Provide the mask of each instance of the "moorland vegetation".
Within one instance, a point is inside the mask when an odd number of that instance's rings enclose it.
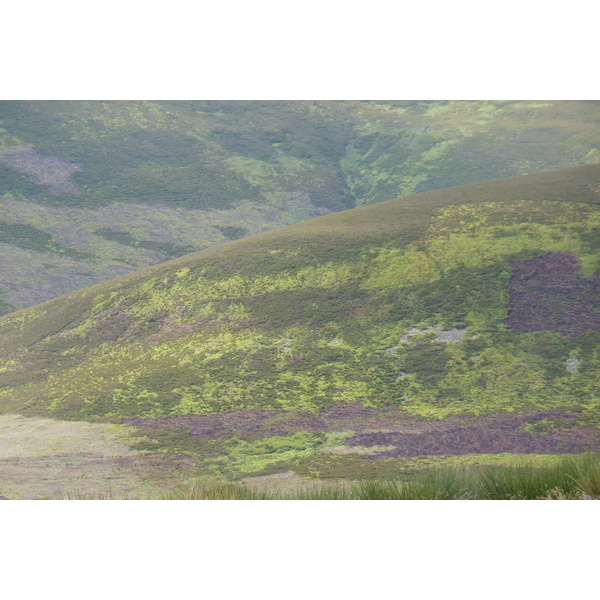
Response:
[[[162,477],[167,463],[190,475],[241,481],[251,477],[280,477],[290,472],[302,478],[397,481],[402,474],[453,462],[514,466],[515,455],[540,455],[540,468],[556,455],[600,450],[598,271],[600,267],[600,165],[587,165],[421,193],[341,212],[192,253],[0,318],[0,411],[57,420],[113,423],[129,436],[132,450],[148,458],[143,477]],[[163,474],[149,473],[158,456]]]

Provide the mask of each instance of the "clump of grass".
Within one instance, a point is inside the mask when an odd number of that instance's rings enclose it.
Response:
[[[251,487],[241,484],[223,482],[219,482],[208,484],[203,484],[196,481],[175,490],[165,493],[161,498],[167,500],[260,500],[279,499],[276,493]]]
[[[429,471],[414,481],[396,481],[384,480],[363,482],[357,485],[354,491],[354,499],[367,500],[443,500],[472,499],[475,494],[472,476],[465,469],[455,468],[440,468]]]
[[[563,457],[554,465],[541,468],[536,468],[530,465],[507,468],[496,468],[490,467],[480,472],[480,488],[477,495],[483,499],[527,499],[532,500],[545,498],[576,499],[585,497],[594,498],[600,497],[600,462],[597,454],[589,453],[584,455]]]
[[[547,496],[551,490],[560,491],[569,495],[573,493],[575,486],[575,482],[569,479],[562,473],[547,469],[540,469],[528,466],[510,468],[487,469],[480,474],[480,490],[479,494],[483,499],[504,500],[518,499],[533,500]]]
[[[420,488],[420,492],[423,497],[417,499],[453,500],[472,499],[476,493],[477,486],[474,485],[473,474],[469,470],[462,468],[438,468],[430,471],[425,474],[422,480],[413,483],[413,487]]]
[[[333,485],[326,484],[318,487],[306,488],[292,492],[262,488],[236,483],[223,482],[219,481],[210,483],[194,482],[163,494],[162,499],[171,500],[343,500],[354,499],[354,492],[352,488],[345,488],[337,484]]]
[[[287,499],[300,500],[350,500],[355,499],[355,491],[351,488],[345,488],[338,485],[324,485],[313,489],[305,489],[290,495]]]
[[[573,477],[576,479],[579,488],[587,498],[600,498],[600,462],[597,454],[588,453],[577,457],[566,457],[562,459],[563,468]]]
[[[380,480],[378,481],[369,481],[361,482],[354,487],[353,492],[353,499],[366,500],[397,500],[404,499],[403,496],[410,485],[402,482],[386,480]]]
[[[118,495],[110,488],[106,493],[92,493],[76,491],[61,491],[46,499],[58,500],[125,500],[132,499],[126,494],[122,495]]]

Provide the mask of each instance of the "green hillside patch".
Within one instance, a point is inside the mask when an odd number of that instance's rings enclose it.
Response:
[[[528,261],[564,257],[552,264],[557,280],[580,282],[585,294],[566,295],[566,310],[594,311],[594,278],[600,265],[600,254],[591,234],[600,226],[600,169],[593,165],[431,192],[327,216],[191,254],[0,319],[0,405],[3,411],[65,419],[117,421],[121,418],[216,414],[226,411],[262,409],[296,411],[317,415],[340,403],[355,402],[374,408],[394,407],[425,419],[531,410],[575,411],[590,419],[599,409],[600,328],[591,316],[580,331],[567,332],[549,322],[541,330],[516,331],[510,320],[515,301],[511,283]]]

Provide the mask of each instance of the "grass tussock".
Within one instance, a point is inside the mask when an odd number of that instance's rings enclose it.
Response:
[[[596,454],[586,454],[575,457],[564,457],[556,465],[542,468],[534,468],[528,465],[506,469],[499,469],[489,468],[480,473],[478,495],[483,499],[503,500],[508,499],[569,499],[600,498],[600,463]]]
[[[166,493],[160,498],[166,500],[343,500],[354,499],[354,493],[352,489],[346,489],[339,484],[308,488],[293,492],[263,488],[237,483],[220,482],[210,483],[193,482],[174,490]]]
[[[122,500],[135,499],[130,497],[126,494],[119,494],[110,488],[107,492],[98,494],[99,493],[91,493],[76,491],[71,491],[59,492],[46,499],[57,500]]]
[[[167,500],[257,500],[280,499],[273,494],[265,490],[254,489],[245,485],[219,482],[206,485],[196,482],[192,482],[176,490],[165,493],[161,498]]]

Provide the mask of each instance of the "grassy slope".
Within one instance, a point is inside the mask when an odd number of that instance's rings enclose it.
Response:
[[[2,411],[79,419],[207,413],[244,408],[278,408],[313,412],[340,401],[359,401],[368,406],[395,405],[425,417],[543,408],[594,411],[598,410],[598,331],[572,338],[553,332],[516,333],[504,325],[509,309],[508,291],[513,262],[555,251],[573,253],[579,260],[583,276],[590,278],[600,265],[599,228],[600,167],[593,165],[430,192],[323,217],[188,255],[7,316],[0,321]],[[399,341],[408,331],[433,327],[468,329],[461,342],[439,343],[431,332]],[[580,359],[575,373],[566,370],[566,358]]]
[[[332,212],[432,189],[598,161],[598,102],[4,102],[0,104],[0,248],[0,315],[191,251]]]

